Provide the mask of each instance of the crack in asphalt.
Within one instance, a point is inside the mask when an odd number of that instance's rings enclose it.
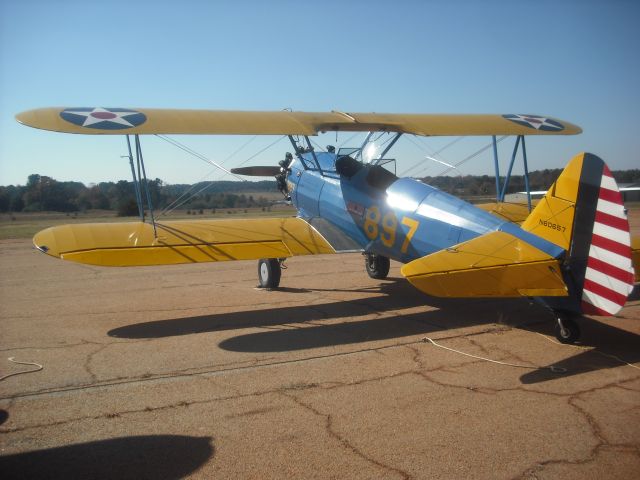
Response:
[[[331,381],[320,384],[296,384],[255,392],[243,393],[211,399],[188,402],[182,402],[155,407],[147,407],[143,409],[127,410],[92,416],[77,417],[56,422],[19,427],[0,429],[0,433],[6,433],[58,425],[89,419],[111,418],[129,414],[183,407],[199,404],[204,404],[270,394],[314,388],[320,388],[327,390],[362,385],[369,383],[411,375],[415,375],[433,384],[446,388],[460,389],[481,394],[496,394],[507,392],[519,391],[530,394],[566,398],[570,400],[581,395],[620,386],[625,383],[638,380],[633,378],[583,390],[578,392],[568,393],[545,392],[526,388],[522,386],[517,387],[499,388],[479,387],[451,384],[434,379],[428,373],[442,372],[461,367],[480,364],[482,360],[470,360],[429,369],[425,369],[420,362],[417,368],[402,371],[380,376],[346,382]],[[408,344],[380,347],[372,351],[397,347],[403,347],[408,348],[414,352],[414,360],[417,349]],[[258,365],[231,369],[238,370],[253,368],[259,368],[266,365]],[[97,388],[122,384],[122,383],[106,385],[93,385],[89,388]],[[18,397],[11,397],[7,399],[13,404]],[[72,390],[87,390],[87,387],[79,387]],[[47,395],[60,392],[60,391],[43,393]],[[197,373],[193,376],[203,375],[203,373]],[[40,394],[28,396],[43,396]],[[202,377],[203,379],[210,380],[210,378]],[[143,380],[156,380],[157,378]],[[571,405],[578,410],[577,406]]]
[[[91,362],[93,361],[94,356],[98,354],[110,346],[112,344],[101,344],[96,350],[92,352],[87,356],[83,365],[84,368],[90,376],[92,381],[95,382],[97,381],[97,377],[93,370],[91,366]],[[86,342],[88,344],[92,342]]]
[[[621,388],[620,383],[612,383],[605,386],[598,387],[567,395],[567,404],[574,409],[575,412],[585,420],[590,429],[591,436],[595,440],[595,444],[586,457],[574,460],[568,459],[549,459],[536,461],[534,465],[527,468],[520,474],[513,478],[513,480],[519,480],[538,479],[538,473],[543,472],[547,466],[554,465],[584,465],[596,461],[598,456],[602,450],[609,449],[634,453],[636,456],[640,457],[640,446],[632,443],[613,443],[608,440],[602,430],[602,428],[594,416],[585,409],[575,403],[582,395],[596,391],[617,388]],[[636,380],[637,379],[631,379],[624,382]]]
[[[63,425],[87,420],[114,419],[142,413],[184,408],[199,405],[276,394],[289,399],[324,420],[324,427],[328,435],[349,451],[373,465],[385,470],[386,474],[394,474],[405,479],[413,478],[408,472],[384,463],[360,450],[347,438],[339,434],[335,426],[335,418],[330,414],[323,413],[296,396],[297,392],[313,389],[329,390],[354,386],[411,375],[415,375],[428,382],[443,388],[459,389],[483,395],[494,395],[506,392],[520,391],[526,394],[543,395],[564,398],[568,404],[587,424],[595,444],[586,456],[577,459],[555,458],[538,460],[513,478],[521,480],[535,478],[551,465],[584,465],[596,461],[601,452],[607,449],[622,452],[629,452],[640,457],[640,447],[632,443],[610,443],[595,417],[585,409],[576,403],[582,395],[612,388],[619,388],[634,392],[639,391],[625,384],[638,381],[636,377],[568,393],[542,391],[523,386],[499,388],[453,384],[436,379],[433,374],[439,372],[445,372],[480,364],[483,360],[467,360],[431,368],[425,364],[423,341],[421,339],[401,343],[334,354],[265,363],[256,358],[249,361],[251,365],[238,366],[238,362],[231,362],[229,368],[193,373],[180,373],[176,370],[169,375],[159,375],[146,378],[125,379],[121,382],[102,383],[63,389],[48,390],[10,397],[8,408],[12,408],[19,397],[35,397],[61,392],[84,390],[138,382],[188,376],[200,376],[206,380],[212,380],[208,375],[255,368],[260,368],[371,352],[382,355],[386,349],[405,348],[411,353],[412,368],[386,375],[347,382],[332,381],[319,384],[295,384],[254,392],[234,394],[211,399],[177,402],[165,405],[109,412],[98,415],[81,416],[47,423],[0,429],[0,433],[11,433]],[[96,344],[100,346],[86,358],[85,368],[93,380],[97,379],[89,364],[95,356],[113,344],[130,342],[112,342],[108,344],[100,344],[96,342],[83,341],[82,345]],[[464,338],[484,353],[491,354],[484,345],[467,335],[449,335],[449,339]],[[279,408],[270,407],[228,416],[228,418],[264,414]],[[524,363],[529,363],[506,349],[500,348],[502,352]],[[488,329],[471,335],[493,334],[497,329]]]
[[[309,411],[318,417],[324,419],[324,426],[325,430],[330,437],[334,439],[347,450],[366,461],[384,470],[388,473],[395,473],[405,480],[409,480],[413,477],[404,470],[394,467],[375,459],[371,456],[366,454],[346,438],[338,433],[334,427],[334,420],[332,414],[324,414],[312,406],[306,403],[294,395],[287,394],[286,392],[281,391],[280,394],[289,399],[299,406]]]
[[[424,343],[422,339],[418,339],[375,347],[364,348],[335,353],[261,363],[259,359],[253,359],[251,365],[243,365],[248,361],[233,362],[226,368],[218,368],[220,364],[209,365],[200,367],[194,372],[194,368],[189,368],[182,371],[178,370],[164,374],[155,374],[148,373],[142,376],[126,377],[117,377],[94,383],[70,384],[52,388],[47,388],[11,395],[0,399],[33,397],[64,392],[85,390],[125,384],[131,384],[150,381],[209,374],[214,375],[233,371],[282,365],[360,354],[380,350],[389,349]],[[489,328],[482,331],[438,337],[441,340],[480,335],[493,332],[495,328]],[[111,342],[103,345],[121,344],[129,342]],[[87,342],[80,345],[93,344],[97,342]],[[270,359],[275,357],[266,357]]]

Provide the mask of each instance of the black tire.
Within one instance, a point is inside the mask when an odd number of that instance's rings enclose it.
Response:
[[[579,326],[575,320],[565,313],[556,313],[556,319],[555,334],[558,341],[565,344],[573,344],[580,338],[580,330]]]
[[[365,254],[365,264],[366,270],[368,274],[371,278],[378,279],[385,279],[388,275],[390,267],[390,262],[389,258],[380,255],[372,254]]]
[[[281,268],[279,260],[271,258],[273,259],[260,259],[258,263],[258,269],[259,287],[264,288],[277,288],[279,285],[281,277]]]

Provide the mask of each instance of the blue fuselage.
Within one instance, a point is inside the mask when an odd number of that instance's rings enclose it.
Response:
[[[310,220],[321,218],[339,230],[364,251],[381,255],[405,263],[495,230],[501,230],[523,239],[555,257],[561,253],[558,247],[534,235],[520,229],[517,225],[502,220],[487,212],[431,186],[410,178],[399,178],[379,165],[352,163],[356,167],[349,169],[336,168],[336,155],[331,153],[316,153],[317,165],[311,153],[302,154],[290,167],[288,183],[292,201],[301,217]]]

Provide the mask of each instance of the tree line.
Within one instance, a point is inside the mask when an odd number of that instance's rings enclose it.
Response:
[[[431,177],[423,177],[422,181],[449,193],[460,196],[495,196],[496,192],[495,176],[483,175],[479,176],[467,175],[454,177],[447,176]],[[547,169],[529,172],[529,185],[531,191],[547,190],[555,181],[564,169]],[[640,183],[640,169],[612,171],[613,176],[619,184]],[[512,175],[509,182],[507,193],[526,191],[525,183],[523,175]],[[500,189],[504,183],[504,177],[500,177]]]
[[[95,209],[116,211],[121,216],[137,215],[137,206],[133,182],[122,180],[115,182],[103,182],[87,186],[80,182],[70,181],[58,181],[50,177],[33,174],[28,177],[26,185],[0,186],[0,212],[34,212],[45,211],[74,212]],[[245,208],[268,206],[273,202],[259,193],[274,192],[276,188],[273,180],[254,182],[220,181],[173,185],[166,184],[157,178],[146,182],[155,209],[171,207],[187,210]],[[496,195],[495,177],[487,175],[475,176],[455,176],[423,177],[422,181],[454,195],[463,196]],[[563,169],[547,169],[530,172],[529,181],[531,190],[546,190],[557,178]],[[640,169],[611,172],[618,183],[640,183]],[[510,180],[508,193],[525,191],[524,176],[513,175]]]
[[[102,210],[114,210],[121,216],[129,216],[138,214],[134,184],[130,181],[106,182],[86,186],[82,183],[73,181],[58,181],[50,177],[33,174],[28,177],[26,185],[18,185],[0,186],[0,212],[37,212],[44,211],[73,212],[97,209]],[[202,182],[192,185],[185,184],[171,185],[164,184],[162,180],[157,179],[147,181],[150,198],[155,209],[162,209],[175,206],[180,209],[189,210],[231,208],[265,207],[273,203],[259,192],[272,192],[276,189],[274,181],[249,182],[219,181],[215,182]]]

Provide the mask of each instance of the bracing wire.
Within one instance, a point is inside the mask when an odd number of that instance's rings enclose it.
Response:
[[[184,197],[190,193],[199,184],[207,178],[212,175],[217,168],[214,167],[214,169],[210,170],[207,174],[200,178],[195,184],[190,187],[184,192],[176,199],[164,208],[160,213],[160,215],[165,215],[169,213],[179,206],[184,204],[186,201],[175,207],[173,206],[177,203]],[[241,146],[223,160],[220,165],[224,164],[247,146],[257,138],[257,135],[252,137]],[[193,196],[191,196],[186,200],[189,201]],[[241,179],[245,182],[247,180]],[[194,196],[198,193],[198,191]]]
[[[245,164],[249,161],[251,160],[265,151],[272,147],[286,137],[287,136],[283,135],[253,155],[249,157],[245,160],[236,166],[236,168],[241,166]]]
[[[439,156],[442,152],[466,137],[460,136],[451,141],[437,151],[433,152],[430,151],[423,142],[418,143],[414,141],[412,143],[422,149],[426,151],[431,157],[435,157]],[[407,176],[410,172],[423,165],[421,161],[418,162],[404,171],[400,176]],[[420,140],[420,137],[415,136],[413,137],[406,137],[409,141],[416,140]]]
[[[493,143],[491,142],[465,158],[459,162],[453,165],[454,167],[458,167],[463,164],[487,150],[493,146]],[[441,176],[447,173],[452,170],[452,168],[448,168],[443,171],[436,176]],[[509,137],[505,135],[497,139],[496,143],[499,143]]]
[[[247,180],[233,173],[222,166],[223,164],[243,149],[258,136],[255,136],[246,142],[219,164],[209,159],[203,155],[173,139],[164,135],[156,134],[157,137],[167,142],[205,162],[215,167],[215,168],[205,175],[200,181],[193,185],[161,211],[159,215],[165,215],[188,202],[196,196],[204,191],[212,185],[214,181],[210,181],[193,193],[193,191],[203,179],[208,177],[217,169],[221,170],[226,173],[232,175],[236,178],[244,182]],[[270,144],[242,162],[238,166],[243,165],[249,161],[273,146],[286,136],[282,136]],[[186,199],[182,200],[185,196]]]
[[[315,141],[311,139],[310,138],[310,142],[321,151],[325,151],[324,147],[323,147],[320,145]]]
[[[353,139],[357,136],[361,134],[361,132],[356,132],[351,135],[345,140],[340,144],[339,144],[337,148],[341,148],[342,147]]]
[[[247,146],[259,137],[256,135],[252,137],[232,153],[221,162],[219,164],[223,165],[241,151]]]
[[[188,195],[191,191],[195,189],[197,185],[213,174],[217,169],[213,168],[215,169],[210,170],[207,174],[202,177],[195,183],[186,190],[181,195],[168,205],[161,211],[159,215],[165,215],[169,213],[178,207],[173,205],[177,204],[184,197]],[[181,205],[185,203],[194,197],[197,193],[188,198],[185,202],[179,204]],[[213,182],[209,181],[207,186]]]
[[[188,202],[199,194],[203,192],[212,185],[213,181],[209,181],[203,186],[187,198],[181,202],[177,203],[179,200],[184,194],[178,199],[171,204],[176,203],[176,205],[170,208],[170,207],[165,208],[161,213],[162,215],[167,214],[178,208]]]
[[[207,158],[203,155],[186,146],[175,140],[165,135],[155,134],[155,136],[163,140],[164,140],[182,150],[211,165],[228,174],[232,175],[238,179],[242,181],[247,181],[239,176],[231,172],[216,162]]]
[[[489,143],[489,144],[479,149],[470,155],[458,162],[449,166],[444,170],[435,176],[440,176],[444,175],[450,171],[454,169],[458,170],[457,166],[458,167],[479,155],[488,149],[492,147],[493,143]],[[414,177],[427,170],[430,167],[425,167],[413,175]],[[497,139],[497,144],[509,137],[505,135]],[[407,174],[405,172],[403,175]]]

